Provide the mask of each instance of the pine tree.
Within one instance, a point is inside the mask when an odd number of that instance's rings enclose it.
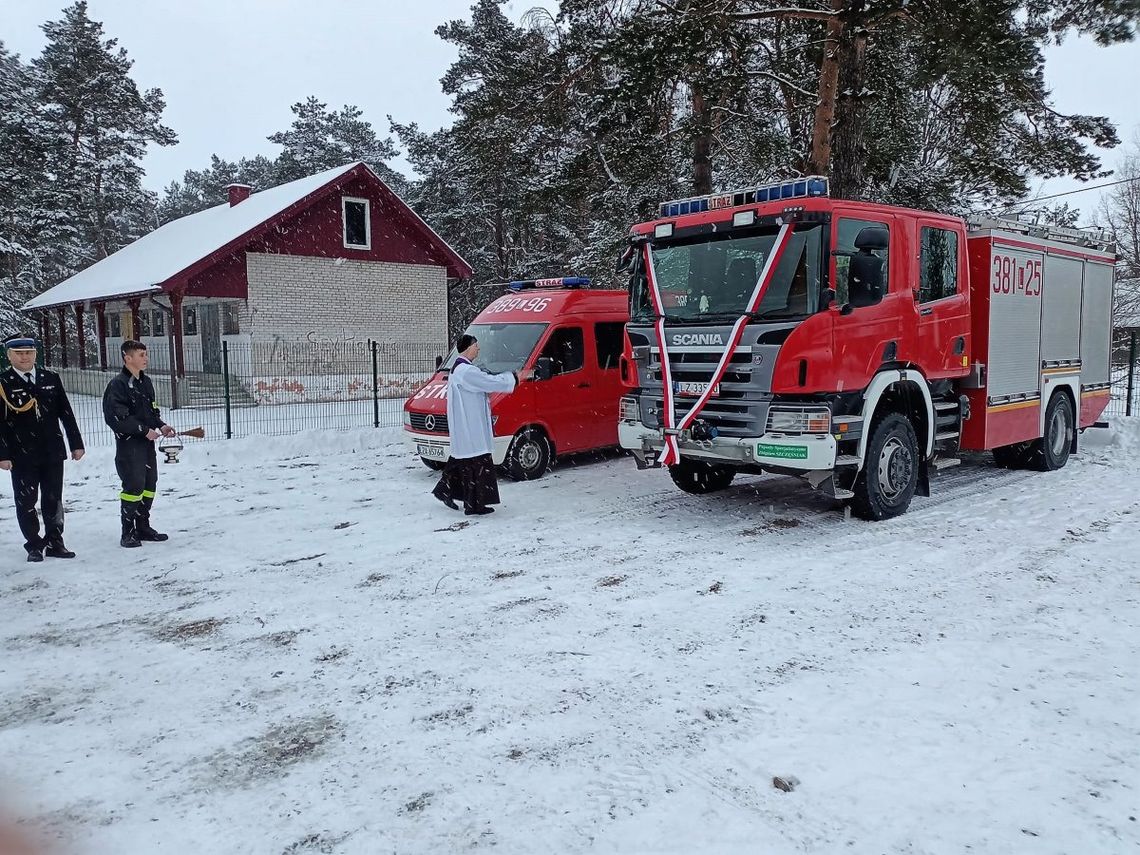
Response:
[[[53,127],[43,107],[36,99],[37,89],[34,69],[6,50],[0,42],[0,333],[27,331],[28,321],[18,310],[23,304],[57,280],[60,272],[55,262],[60,249],[79,245],[79,231],[69,204],[68,188],[53,167]]]
[[[284,147],[275,164],[276,183],[291,181],[355,161],[364,161],[398,192],[402,187],[403,177],[388,166],[387,161],[396,156],[396,151],[390,138],[379,138],[371,124],[362,119],[362,111],[356,106],[346,105],[339,111],[331,111],[315,97],[311,96],[291,107],[295,117],[290,129],[270,135],[268,140]]]
[[[273,187],[280,183],[276,162],[260,155],[252,158],[242,158],[236,163],[224,160],[212,154],[210,166],[202,170],[185,170],[182,181],[171,182],[164,190],[158,209],[158,220],[164,224],[170,221],[227,202],[227,185],[236,183],[249,185],[255,192]]]
[[[63,19],[42,25],[48,41],[40,57],[33,61],[38,96],[51,127],[49,141],[53,171],[57,172],[80,236],[73,254],[64,254],[56,260],[60,276],[106,256],[154,227],[155,196],[142,189],[143,161],[147,144],[173,145],[177,139],[175,133],[160,123],[165,104],[161,90],[153,89],[140,93],[129,73],[133,63],[115,39],[105,39],[102,24],[89,18],[86,1],[80,0],[63,11]]]

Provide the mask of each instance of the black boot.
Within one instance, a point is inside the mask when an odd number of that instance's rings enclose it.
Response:
[[[120,543],[121,547],[130,548],[141,547],[141,542],[136,531],[137,515],[139,503],[121,500],[121,511],[122,533]]]
[[[68,559],[75,558],[76,554],[72,551],[67,549],[62,541],[58,541],[48,545],[45,550],[44,554],[49,557],[61,559]]]
[[[150,512],[153,500],[150,496],[144,496],[139,511],[136,527],[137,538],[143,542],[163,542],[169,539],[167,534],[159,532],[152,528],[150,524]]]
[[[40,548],[29,548],[27,551],[27,561],[34,563],[41,562],[44,560],[43,553]]]

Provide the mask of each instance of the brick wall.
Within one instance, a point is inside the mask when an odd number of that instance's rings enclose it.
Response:
[[[447,289],[445,268],[425,265],[361,261],[247,252],[248,307],[242,318],[242,332],[251,334],[253,341],[361,341],[372,339],[383,342],[423,344],[447,351]]]

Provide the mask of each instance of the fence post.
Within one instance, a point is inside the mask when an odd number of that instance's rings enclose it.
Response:
[[[1137,351],[1137,330],[1133,328],[1130,332],[1130,338],[1128,372],[1127,391],[1125,410],[1126,408],[1125,416],[1132,416],[1132,405],[1134,390],[1134,376],[1136,371]]]
[[[374,417],[374,427],[379,428],[380,424],[378,383],[378,354],[377,343],[374,339],[370,341],[372,361],[373,391]]]
[[[229,365],[228,342],[223,340],[222,344],[223,380],[225,412],[225,423],[226,439],[232,439],[231,404],[230,374]]]

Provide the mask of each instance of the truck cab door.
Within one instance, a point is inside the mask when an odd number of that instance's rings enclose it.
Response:
[[[830,310],[834,314],[832,364],[826,367],[832,387],[839,390],[864,389],[883,364],[898,360],[914,335],[913,324],[909,329],[903,319],[909,320],[913,315],[909,290],[898,285],[901,240],[894,217],[860,213],[848,215],[837,209],[831,235],[830,282],[835,291],[835,301]],[[813,383],[809,376],[804,385]]]
[[[594,347],[594,375],[588,407],[593,416],[590,431],[592,447],[599,448],[618,445],[617,429],[620,398],[624,390],[620,372],[620,363],[625,342],[624,321],[602,321],[592,323]]]
[[[918,252],[916,278],[913,293],[918,315],[918,334],[911,360],[920,366],[930,380],[964,376],[968,370],[970,354],[970,325],[966,249],[965,240],[959,229],[950,228],[938,221],[924,221],[920,218],[916,223]]]

